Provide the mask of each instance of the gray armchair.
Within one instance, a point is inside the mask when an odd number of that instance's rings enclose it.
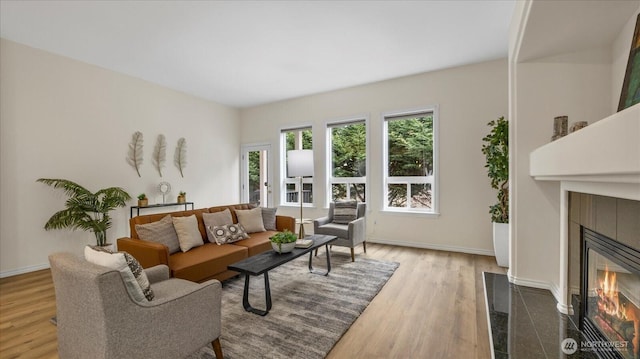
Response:
[[[356,219],[348,224],[339,224],[333,223],[334,204],[332,201],[330,204],[328,216],[320,218],[314,220],[314,234],[336,235],[339,238],[331,245],[341,246],[350,248],[352,261],[355,261],[354,247],[362,243],[364,252],[366,253],[366,220],[365,215],[366,207],[366,203],[358,203]]]
[[[221,330],[221,285],[219,281],[213,280],[200,284],[180,279],[170,279],[168,267],[163,265],[152,267],[145,270],[155,295],[154,300],[147,302],[136,302],[129,296],[119,271],[93,264],[75,255],[68,253],[56,253],[49,256],[56,297],[58,349],[60,358],[184,358],[196,352],[211,342],[217,358],[223,359],[219,338]]]

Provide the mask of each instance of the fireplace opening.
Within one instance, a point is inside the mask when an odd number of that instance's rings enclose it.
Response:
[[[580,315],[579,326],[594,351],[602,358],[629,359],[640,359],[640,250],[626,245],[584,227],[581,229],[582,235],[581,276]]]

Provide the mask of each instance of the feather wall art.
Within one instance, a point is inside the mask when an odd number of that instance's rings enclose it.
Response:
[[[136,171],[139,177],[142,177],[139,171],[143,161],[143,135],[140,131],[136,131],[133,135],[130,143],[129,144],[129,149],[128,154],[127,161]]]
[[[174,156],[174,162],[175,166],[179,169],[181,176],[184,177],[183,172],[184,168],[185,168],[187,163],[186,160],[186,141],[184,138],[180,138],[178,141]]]
[[[158,172],[161,178],[162,176],[162,169],[164,166],[166,159],[166,140],[164,135],[160,134],[158,136],[156,144],[154,150],[152,161]]]

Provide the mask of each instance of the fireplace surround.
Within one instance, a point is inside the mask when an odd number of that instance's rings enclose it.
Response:
[[[578,319],[578,327],[584,334],[587,340],[595,346],[600,357],[609,359],[640,359],[640,248],[634,248],[581,226],[581,273],[580,294],[573,302],[579,302]]]

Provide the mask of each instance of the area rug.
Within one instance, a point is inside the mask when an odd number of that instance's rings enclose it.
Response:
[[[304,256],[269,272],[270,283],[273,306],[269,313],[263,317],[245,311],[242,306],[242,300],[244,277],[240,276],[223,282],[221,347],[225,358],[233,359],[272,358],[324,358],[341,337],[368,305],[395,271],[399,264],[360,257],[351,263],[350,256],[335,252],[332,256],[332,269],[328,276],[310,274],[308,268],[308,257]],[[250,302],[255,308],[264,309],[264,279],[260,277],[251,277]],[[327,264],[323,253],[314,258],[315,269],[322,270]]]

